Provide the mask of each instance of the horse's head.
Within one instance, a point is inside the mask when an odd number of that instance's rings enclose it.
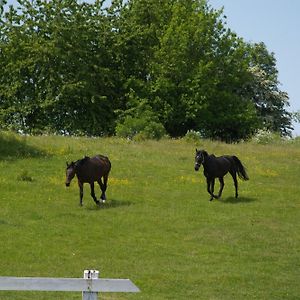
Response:
[[[71,164],[66,163],[67,166],[66,171],[66,181],[65,183],[67,187],[69,187],[71,182],[74,177],[76,172],[75,167],[75,163],[73,162],[69,163]]]
[[[197,150],[196,148],[195,161],[195,171],[198,171],[200,167],[203,163],[205,159],[208,155],[208,153],[204,150]]]

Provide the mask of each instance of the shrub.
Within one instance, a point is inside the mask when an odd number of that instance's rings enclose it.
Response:
[[[148,118],[135,118],[131,116],[126,116],[123,123],[117,124],[116,129],[116,135],[120,137],[138,140],[153,139],[160,140],[165,134],[165,130],[162,124],[158,122],[148,120]]]
[[[116,126],[116,136],[137,140],[154,139],[158,140],[162,138],[166,133],[164,126],[160,122],[158,117],[153,111],[151,107],[146,99],[142,99],[137,96],[133,90],[128,95],[128,101],[130,105],[128,109],[120,114],[120,119]]]
[[[202,137],[200,132],[199,131],[189,130],[188,130],[184,138],[186,138],[184,139],[190,142],[198,142],[201,138]]]
[[[265,129],[260,129],[262,130],[258,130],[256,134],[252,137],[252,142],[259,144],[268,144],[277,142],[281,142],[283,140],[279,133],[275,133]]]

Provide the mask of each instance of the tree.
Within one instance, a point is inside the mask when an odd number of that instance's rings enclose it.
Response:
[[[20,9],[10,8],[1,25],[1,31],[5,37],[0,46],[1,75],[0,82],[1,115],[2,123],[22,132],[30,132],[47,130],[64,133],[79,133],[97,135],[114,132],[114,79],[115,73],[111,72],[112,54],[109,43],[111,30],[109,21],[102,8],[102,1],[97,1],[93,4],[84,3],[80,4],[76,1],[37,1],[19,0]]]
[[[226,27],[222,10],[214,10],[206,0],[116,0],[108,7],[104,7],[104,0],[88,3],[75,1],[19,0],[19,9],[13,7],[1,14],[0,31],[0,122],[1,128],[12,128],[19,131],[32,133],[48,131],[62,133],[95,135],[112,134],[126,121],[119,116],[126,116],[130,122],[153,119],[159,127],[164,126],[170,136],[182,136],[189,130],[193,129],[201,132],[203,137],[232,141],[248,138],[258,129],[264,127],[285,135],[290,133],[292,115],[287,111],[288,95],[280,90],[274,54],[268,52],[264,44],[248,44]],[[140,113],[144,107],[145,114]]]
[[[160,40],[160,47],[156,54],[153,91],[154,103],[157,111],[163,112],[162,118],[168,131],[171,135],[184,135],[189,128],[201,131],[203,136],[230,141],[245,138],[253,133],[257,127],[258,122],[254,106],[248,97],[241,96],[238,92],[245,84],[249,78],[247,61],[244,59],[246,51],[243,41],[228,29],[225,28],[221,17],[222,11],[216,11],[207,5],[206,1],[177,1],[172,8],[172,17]]]
[[[249,45],[249,52],[250,58],[249,71],[251,75],[251,80],[249,81],[248,92],[254,104],[263,128],[275,132],[279,132],[282,136],[291,135],[292,125],[292,114],[285,109],[289,106],[289,98],[287,93],[280,90],[280,84],[278,78],[278,71],[276,68],[276,61],[274,53],[269,53],[264,43]]]
[[[116,135],[119,136],[132,139],[132,138],[143,139],[158,139],[162,138],[165,134],[165,130],[164,126],[160,123],[158,118],[153,111],[151,107],[148,103],[148,99],[140,99],[132,89],[128,95],[128,101],[126,110],[120,114],[119,119],[117,123],[116,130]]]

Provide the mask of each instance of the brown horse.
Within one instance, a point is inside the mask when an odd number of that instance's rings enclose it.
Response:
[[[78,180],[78,184],[80,191],[80,204],[82,207],[83,191],[83,187],[84,183],[89,183],[91,190],[91,195],[96,204],[98,205],[101,203],[97,199],[94,190],[94,182],[98,182],[102,192],[100,199],[105,202],[106,198],[105,191],[106,193],[108,176],[111,169],[111,164],[108,157],[101,155],[97,155],[91,158],[86,156],[82,159],[75,162],[67,163],[66,174],[66,186],[69,187],[72,180],[76,174]],[[101,181],[103,177],[103,182]]]

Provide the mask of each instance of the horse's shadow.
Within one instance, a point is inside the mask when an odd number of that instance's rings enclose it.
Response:
[[[233,204],[246,203],[250,203],[256,201],[257,199],[249,197],[237,197],[239,198],[232,197],[228,197],[226,198],[224,200],[224,198],[219,199],[219,201],[225,204]]]
[[[123,207],[129,206],[133,204],[131,201],[125,200],[110,199],[105,202],[106,203],[101,203],[98,205],[89,206],[88,205],[87,210],[95,210],[110,209],[114,208]]]

